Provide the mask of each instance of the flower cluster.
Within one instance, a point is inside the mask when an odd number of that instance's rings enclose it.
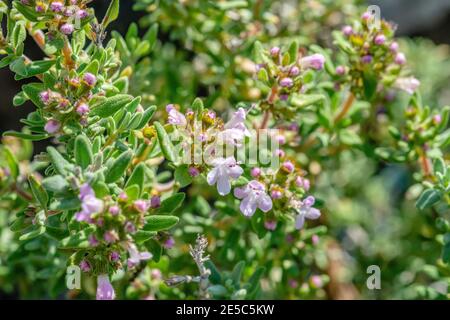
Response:
[[[91,1],[83,0],[57,1],[49,0],[20,0],[20,5],[17,2],[16,6],[22,6],[21,9],[28,13],[36,16],[38,20],[46,22],[48,29],[47,38],[53,39],[62,35],[70,35],[75,31],[75,27],[81,28],[89,19],[90,14],[86,4]]]
[[[366,11],[358,22],[357,20],[353,25],[347,25],[342,28],[341,32],[334,32],[335,42],[345,57],[342,64],[337,65],[333,73],[338,85],[345,85],[349,84],[353,93],[370,100],[374,98],[376,92],[392,88],[395,88],[403,90],[412,95],[421,84],[416,78],[406,75],[407,72],[405,68],[407,61],[405,54],[400,51],[399,44],[394,38],[395,26],[385,20],[381,20],[379,29],[374,26],[374,16]]]
[[[271,89],[270,95],[267,100],[268,104],[273,104],[276,100],[286,101],[294,93],[304,93],[308,90],[307,85],[311,76],[310,71],[319,71],[323,69],[325,64],[325,57],[318,53],[307,56],[303,56],[301,51],[298,48],[298,44],[294,41],[287,52],[283,52],[280,47],[273,47],[267,52],[262,51],[258,59],[260,63],[256,65],[256,71],[257,77],[263,84]]]

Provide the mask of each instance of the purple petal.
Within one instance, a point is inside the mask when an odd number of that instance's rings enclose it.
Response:
[[[241,212],[247,217],[251,217],[255,213],[257,206],[257,204],[255,200],[251,197],[247,197],[242,200],[240,207]]]
[[[235,188],[234,191],[234,196],[239,199],[243,199],[244,198],[248,195],[248,190],[247,192],[246,188]]]
[[[303,215],[299,214],[300,215],[297,215],[296,219],[295,228],[298,230],[302,229],[303,225],[304,225],[305,219]]]
[[[267,212],[271,210],[273,205],[272,200],[268,195],[264,194],[263,196],[262,194],[259,200],[258,206],[263,212]]]
[[[209,185],[214,185],[217,181],[217,176],[218,170],[214,168],[215,169],[213,169],[208,173],[207,177],[207,181]]]
[[[231,190],[231,185],[229,180],[227,176],[222,176],[218,177],[217,185],[217,189],[220,195],[224,196],[225,195],[229,194]]]
[[[321,213],[318,209],[312,208],[310,208],[306,213],[306,215],[305,215],[307,219],[314,220],[318,219],[321,215]]]

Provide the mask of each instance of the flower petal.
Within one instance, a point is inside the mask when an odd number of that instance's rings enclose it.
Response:
[[[224,196],[225,195],[229,194],[231,190],[231,185],[228,177],[224,175],[220,176],[219,175],[217,182],[217,189],[220,195]]]
[[[260,196],[260,197],[258,200],[258,206],[263,212],[267,212],[271,210],[273,205],[272,200],[268,195],[264,194]]]
[[[241,212],[247,217],[251,217],[255,213],[257,206],[255,199],[249,196],[242,200],[240,207]]]
[[[305,219],[303,215],[299,214],[300,215],[297,215],[296,219],[295,228],[298,230],[302,229],[303,225],[304,225]]]
[[[214,185],[217,181],[217,177],[218,169],[214,168],[208,173],[207,177],[207,181],[209,185]]]
[[[321,216],[321,212],[318,209],[314,208],[310,208],[306,213],[306,215],[305,215],[307,219],[315,220],[319,218]]]

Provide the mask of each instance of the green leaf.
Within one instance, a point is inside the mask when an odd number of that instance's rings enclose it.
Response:
[[[47,193],[40,183],[36,179],[33,175],[29,175],[28,179],[32,193],[34,197],[44,209],[46,209],[49,198]]]
[[[22,230],[30,226],[31,222],[27,220],[28,219],[24,216],[21,216],[14,220],[10,226],[10,230],[14,232],[17,232]]]
[[[140,121],[140,122],[135,128],[135,130],[139,130],[145,127],[148,123],[152,117],[158,107],[154,106],[155,105],[151,106],[145,110],[143,116]]]
[[[158,262],[160,259],[162,252],[162,247],[158,241],[151,239],[144,243],[144,245],[148,250],[148,251],[152,253],[153,255],[152,259],[156,262]]]
[[[150,50],[152,50],[153,49],[157,39],[158,31],[158,24],[153,24],[151,28],[147,31],[143,38],[143,39],[148,41],[150,45]]]
[[[30,240],[37,237],[41,235],[46,231],[46,227],[41,225],[42,226],[39,226],[35,229],[27,233],[26,233],[19,237],[20,242],[21,241],[25,241]]]
[[[322,95],[318,94],[304,95],[306,94],[292,94],[289,103],[298,108],[305,108],[323,101],[326,98]]]
[[[426,189],[420,196],[416,203],[416,207],[420,210],[423,210],[432,206],[438,202],[441,198],[441,194],[438,190],[432,189]]]
[[[245,267],[245,261],[241,261],[237,263],[233,269],[233,270],[230,276],[236,288],[238,288],[239,287],[242,274]]]
[[[61,240],[67,237],[69,234],[68,230],[60,228],[52,227],[47,225],[46,228],[46,233],[53,238],[57,240]]]
[[[38,19],[39,13],[36,12],[33,7],[24,5],[18,1],[14,1],[14,6],[26,19],[31,21],[32,22],[38,22]]]
[[[223,298],[227,296],[228,295],[228,291],[224,286],[217,284],[218,285],[213,285],[208,287],[207,291],[215,297],[213,298]]]
[[[44,85],[41,83],[31,83],[22,86],[22,90],[26,95],[36,106],[40,108],[44,108],[45,106],[42,102],[40,98],[40,94],[44,89],[45,91]]]
[[[376,92],[378,84],[377,80],[376,75],[371,72],[366,71],[363,76],[364,94],[366,100],[368,101],[372,101],[376,94]]]
[[[200,98],[196,98],[193,103],[192,105],[192,109],[196,115],[197,117],[197,119],[201,119],[204,108],[203,102]]]
[[[210,274],[209,279],[211,282],[211,283],[216,284],[221,283],[222,279],[222,277],[219,271],[215,265],[211,260],[209,260],[205,262],[205,264],[206,268],[210,270]]]
[[[72,165],[53,147],[49,146],[51,147],[47,147],[47,152],[53,165],[53,166],[58,173],[64,176],[68,175],[67,174],[67,169],[71,169]]]
[[[343,144],[351,146],[360,145],[362,144],[362,141],[359,135],[356,133],[347,129],[343,130],[342,129],[339,133],[339,137],[341,141]]]
[[[38,141],[43,140],[48,138],[48,135],[46,134],[30,134],[21,132],[13,131],[7,131],[3,133],[3,136],[10,136],[20,138],[25,140],[34,141]]]
[[[183,202],[185,198],[185,194],[183,193],[177,193],[163,200],[159,209],[157,210],[160,212],[167,213],[171,213],[177,209]]]
[[[433,163],[433,168],[435,173],[439,173],[444,176],[446,175],[446,172],[447,168],[444,160],[440,157],[438,158],[436,158]]]
[[[88,235],[93,231],[91,228],[84,230],[77,233],[69,236],[65,238],[60,241],[60,247],[66,249],[85,249],[90,247],[90,245],[88,239]]]
[[[62,193],[68,190],[69,188],[69,183],[60,175],[56,175],[43,179],[42,184],[46,190],[56,193]]]
[[[173,162],[175,161],[175,156],[174,147],[166,131],[162,125],[158,122],[154,123],[157,134],[158,140],[163,154],[168,161]]]
[[[149,240],[156,235],[157,235],[157,232],[151,231],[146,231],[138,230],[133,236],[133,237],[138,244],[144,243]]]
[[[178,167],[177,167],[174,174],[176,182],[180,185],[180,188],[183,188],[191,184],[193,180],[192,176],[189,174],[188,169],[188,165],[182,165]]]
[[[143,230],[148,231],[159,231],[166,230],[171,228],[177,224],[179,220],[179,218],[175,216],[161,215],[154,215],[146,217],[146,223],[143,228]]]
[[[92,145],[88,138],[84,135],[78,135],[75,141],[75,151],[74,149],[75,156],[75,160],[76,162],[81,168],[86,169],[93,161]]]
[[[10,149],[6,146],[3,146],[2,149],[3,153],[9,168],[11,176],[14,178],[16,178],[18,177],[20,172],[19,163],[17,159]]]
[[[442,259],[444,263],[449,263],[450,261],[450,233],[447,233],[444,237],[444,245],[442,255]]]
[[[102,26],[105,30],[107,26],[118,18],[119,14],[119,5],[120,1],[118,0],[112,0],[104,17],[102,22]]]
[[[144,163],[139,163],[135,168],[133,171],[126,184],[125,187],[128,187],[133,185],[137,185],[141,191],[143,190],[145,179],[145,167],[146,167]]]
[[[132,159],[133,154],[132,151],[127,151],[119,156],[119,157],[115,159],[113,163],[106,173],[105,178],[105,182],[107,183],[111,183],[116,181],[121,178],[124,174]]]
[[[122,108],[123,108],[134,99],[132,96],[125,94],[117,94],[117,95],[107,98],[94,105],[91,112],[90,111],[90,116],[95,117],[93,116],[98,116],[101,118],[106,118],[113,115]]]

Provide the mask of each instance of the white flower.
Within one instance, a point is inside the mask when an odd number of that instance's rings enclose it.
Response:
[[[130,244],[128,247],[129,258],[127,262],[129,267],[132,267],[137,265],[142,261],[148,260],[152,258],[154,256],[149,252],[139,252],[137,248],[134,244]]]
[[[406,91],[407,93],[412,95],[417,89],[420,85],[420,81],[417,79],[413,77],[410,77],[406,78],[398,78],[394,84],[394,87]]]
[[[244,188],[237,188],[234,190],[234,194],[238,199],[243,199],[240,205],[240,210],[245,216],[250,217],[254,214],[257,208],[261,209],[263,212],[267,212],[271,210],[273,205],[272,200],[265,191],[265,188],[263,184],[255,180],[251,180]]]
[[[234,114],[230,120],[225,124],[223,131],[218,133],[218,141],[225,144],[231,145],[240,146],[246,136],[250,136],[250,133],[246,127],[245,122],[246,116],[246,112],[243,108],[239,108]]]
[[[237,163],[233,156],[226,158],[217,158],[211,161],[214,168],[208,173],[207,177],[207,181],[209,185],[213,185],[217,183],[217,189],[219,194],[223,196],[231,192],[231,185],[230,180],[239,178],[242,174],[243,170]]]
[[[166,110],[168,113],[168,121],[170,124],[182,126],[186,126],[187,122],[186,118],[183,114],[176,110],[176,109],[173,104],[170,104],[166,106]]]
[[[321,215],[320,211],[318,209],[311,207],[313,206],[315,202],[315,198],[311,196],[308,196],[307,198],[302,201],[294,200],[291,203],[292,207],[297,211],[296,223],[295,225],[297,230],[303,229],[302,228],[304,224],[305,220],[306,219],[315,220],[319,218]]]

